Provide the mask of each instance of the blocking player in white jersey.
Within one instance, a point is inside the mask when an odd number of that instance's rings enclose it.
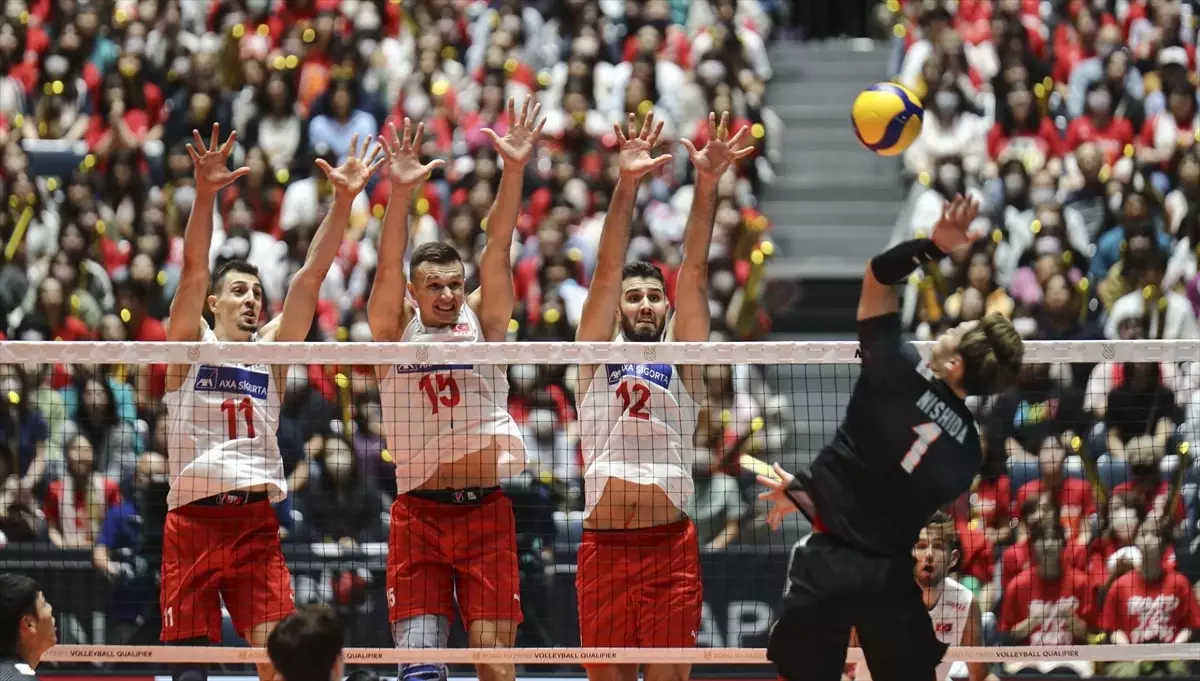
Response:
[[[939,512],[927,523],[913,549],[915,581],[921,590],[938,638],[941,642],[951,646],[982,646],[981,612],[973,593],[966,587],[947,575],[959,558],[959,542],[955,524],[949,515]],[[970,681],[998,681],[985,663],[965,663]],[[949,680],[952,675],[959,677],[961,663],[944,662],[937,668],[936,681]],[[868,681],[872,678],[866,662],[848,665],[852,677],[858,681]],[[850,645],[858,646],[856,633]]]
[[[295,610],[291,579],[280,549],[277,520],[271,504],[285,499],[288,491],[275,433],[286,366],[227,364],[172,364],[165,379],[170,487],[164,536],[161,593],[162,641],[179,645],[220,642],[222,600],[239,635],[255,646],[264,646],[275,623]],[[311,325],[321,284],[338,250],[350,218],[352,202],[382,161],[367,153],[370,139],[358,150],[356,135],[345,163],[336,169],[318,160],[332,189],[332,206],[313,237],[305,262],[290,282],[281,315],[259,330],[263,291],[255,267],[242,261],[224,262],[210,277],[209,256],[216,193],[250,171],[247,167],[229,171],[226,162],[235,145],[235,132],[220,146],[217,124],[207,148],[197,131],[188,150],[195,164],[196,196],[185,231],[183,265],[178,288],[171,306],[167,340],[226,342],[303,341]],[[274,679],[270,665],[259,665],[260,678]],[[201,314],[211,312],[215,324],[210,328]]]
[[[581,638],[583,647],[694,647],[702,610],[698,541],[695,528],[682,509],[693,492],[691,475],[693,439],[697,408],[692,396],[703,395],[702,367],[659,364],[582,365],[577,388],[585,470],[585,530],[578,557],[577,584]],[[650,113],[639,131],[631,114],[627,134],[616,124],[620,173],[602,229],[597,264],[576,336],[576,341],[705,341],[709,339],[708,259],[720,178],[734,162],[754,151],[743,147],[747,130],[728,137],[728,115],[709,117],[710,141],[701,151],[684,139],[695,170],[695,194],[685,233],[676,297],[677,314],[668,323],[669,307],[662,272],[648,262],[625,263],[637,189],[641,179],[670,162],[671,155],[652,156],[662,129]],[[588,665],[588,676],[595,681],[631,681],[637,677],[637,665]],[[688,679],[690,665],[645,665],[646,681]]]
[[[522,618],[514,518],[510,501],[500,492],[499,481],[525,469],[525,446],[518,427],[507,411],[508,385],[505,366],[477,364],[433,365],[377,366],[385,434],[396,468],[398,497],[391,507],[387,592],[394,642],[401,648],[446,647],[456,600],[472,647],[511,647]],[[413,250],[407,281],[403,261],[407,245],[409,203],[416,187],[440,161],[422,165],[418,157],[424,126],[418,124],[415,137],[406,118],[402,137],[392,129],[385,146],[392,188],[380,237],[379,260],[367,312],[374,340],[429,343],[505,341],[515,302],[509,252],[522,201],[523,177],[544,122],[539,122],[540,105],[527,98],[518,116],[513,100],[508,100],[508,131],[504,137],[485,129],[504,164],[496,199],[486,219],[486,241],[479,263],[479,289],[466,294],[465,269],[460,253],[446,243],[424,243]],[[444,665],[402,665],[401,680],[445,678]],[[510,665],[477,665],[481,681],[511,681],[515,669]]]

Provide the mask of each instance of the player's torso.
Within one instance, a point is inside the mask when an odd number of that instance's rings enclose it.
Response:
[[[697,408],[687,390],[679,367],[663,364],[610,364],[594,366],[589,388],[580,401],[581,445],[585,469],[585,511],[594,525],[605,526],[616,520],[623,526],[660,524],[678,519],[680,510],[694,491],[690,471],[695,459],[693,440]]]
[[[507,455],[495,442],[497,435],[507,435],[508,454],[524,456],[523,442],[515,453],[520,436],[507,410],[509,387],[505,365],[460,363],[447,365],[399,364],[380,368],[380,398],[388,448],[397,465],[398,483],[406,476],[411,478],[405,486],[410,489],[426,483],[438,488],[457,488],[495,484],[497,460]],[[448,327],[426,327],[416,313],[404,330],[400,341],[433,344],[482,342],[484,338],[476,314],[464,305],[457,321]],[[405,471],[410,463],[420,470]]]
[[[886,372],[880,376],[861,376],[856,384],[834,442],[827,446],[813,467],[813,476],[818,482],[819,510],[824,517],[828,509],[846,518],[821,518],[832,529],[842,520],[863,536],[843,538],[907,553],[928,516],[966,491],[976,475],[982,455],[974,420],[962,401],[922,363],[915,362],[915,349],[914,363],[899,367],[875,367],[871,370]]]
[[[172,508],[213,495],[240,489],[266,488],[275,502],[287,495],[282,462],[276,438],[279,415],[279,398],[270,366],[262,365],[221,364],[193,364],[178,389],[165,395],[171,487],[167,502]],[[213,341],[216,337],[207,332],[203,340]]]

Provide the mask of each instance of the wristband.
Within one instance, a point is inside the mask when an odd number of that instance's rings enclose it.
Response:
[[[903,281],[921,265],[939,260],[946,255],[929,239],[916,239],[901,243],[873,258],[870,263],[872,273],[876,280],[885,285],[894,285]]]

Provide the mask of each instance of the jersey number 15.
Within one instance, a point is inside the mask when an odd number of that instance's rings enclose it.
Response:
[[[461,402],[461,394],[455,378],[450,374],[438,373],[440,374],[426,374],[418,381],[418,386],[426,395],[432,408],[431,413],[437,415],[441,406],[452,408]]]

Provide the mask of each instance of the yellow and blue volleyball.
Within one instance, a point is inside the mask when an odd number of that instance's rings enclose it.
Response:
[[[880,83],[861,92],[854,101],[852,109],[852,120],[856,135],[865,147],[883,156],[892,156],[900,154],[914,142],[921,130],[924,110],[919,98],[911,91],[899,85],[891,83]]]

